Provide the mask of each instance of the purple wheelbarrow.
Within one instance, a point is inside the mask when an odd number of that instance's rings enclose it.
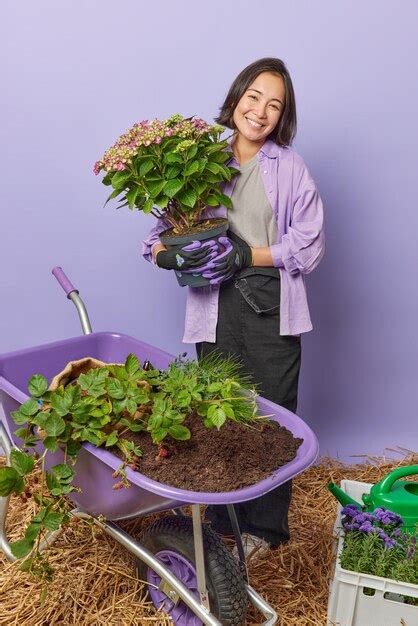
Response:
[[[201,521],[200,505],[215,504],[227,505],[239,538],[233,504],[253,499],[266,493],[300,473],[314,462],[318,453],[317,439],[311,429],[295,414],[259,396],[257,402],[261,414],[269,414],[303,441],[294,460],[286,464],[269,477],[249,487],[225,493],[209,493],[184,490],[160,483],[128,468],[126,473],[132,488],[115,491],[112,474],[120,465],[120,459],[107,450],[85,442],[74,467],[76,474],[75,482],[82,490],[69,496],[75,506],[70,515],[90,519],[137,557],[139,575],[147,584],[150,597],[156,607],[168,613],[175,624],[180,626],[244,624],[248,600],[262,613],[265,625],[275,624],[278,619],[276,612],[249,584],[242,549],[238,544],[239,562],[235,558],[216,533]],[[166,352],[126,335],[110,332],[92,333],[88,315],[79,294],[59,267],[52,272],[77,308],[84,335],[70,339],[0,355],[0,401],[3,412],[0,416],[0,442],[8,464],[11,450],[22,443],[13,433],[16,427],[10,414],[29,398],[26,392],[27,381],[36,372],[50,379],[70,361],[91,356],[106,362],[123,362],[129,353],[135,353],[141,361],[150,360],[157,369],[165,369],[175,358]],[[118,526],[117,521],[139,517],[171,509],[173,515],[162,518],[147,528],[138,542]],[[0,497],[0,548],[9,560],[14,560],[7,538],[5,528],[9,497]],[[55,530],[44,540],[43,549],[51,544],[60,532]],[[62,452],[56,452],[49,460],[50,465],[62,462]],[[182,509],[184,505],[191,505],[192,517],[184,516]]]

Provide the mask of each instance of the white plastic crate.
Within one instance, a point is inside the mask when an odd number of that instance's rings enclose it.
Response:
[[[336,541],[336,559],[334,577],[331,583],[328,607],[328,625],[349,626],[418,626],[418,606],[408,605],[403,602],[403,596],[418,598],[418,585],[407,583],[398,582],[394,580],[355,572],[344,569],[339,564],[338,557],[343,547],[343,534],[341,530],[341,507],[340,505],[333,532],[339,537]],[[356,501],[361,502],[362,493],[370,492],[371,484],[347,480],[343,480],[340,487]],[[373,595],[365,595],[364,588],[375,590]]]

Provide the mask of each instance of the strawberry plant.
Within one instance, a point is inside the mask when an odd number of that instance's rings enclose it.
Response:
[[[0,496],[20,495],[25,501],[32,496],[37,506],[37,511],[28,524],[23,538],[10,544],[15,558],[24,559],[21,568],[49,581],[52,575],[52,569],[40,548],[42,540],[48,532],[57,530],[70,522],[65,496],[79,489],[73,483],[75,473],[73,468],[82,444],[87,441],[94,446],[117,447],[122,452],[124,461],[113,477],[121,479],[113,487],[117,489],[129,486],[125,470],[126,465],[136,471],[140,466],[141,450],[129,437],[129,433],[144,431],[158,447],[158,455],[164,459],[169,453],[169,442],[189,439],[192,433],[183,423],[189,415],[201,418],[207,428],[221,428],[228,419],[248,423],[258,417],[254,389],[240,372],[240,364],[232,359],[225,360],[213,354],[198,362],[185,360],[185,354],[178,358],[164,371],[157,370],[148,363],[146,368],[142,367],[136,355],[129,354],[124,364],[112,364],[92,369],[56,389],[49,389],[47,379],[39,373],[31,377],[28,384],[30,398],[11,414],[19,428],[14,432],[23,442],[24,451],[12,449],[9,466],[0,468]],[[46,470],[45,456],[60,449],[64,451],[64,461]],[[34,486],[28,480],[35,469],[40,469],[40,482]],[[41,440],[43,444],[42,454],[31,451]]]

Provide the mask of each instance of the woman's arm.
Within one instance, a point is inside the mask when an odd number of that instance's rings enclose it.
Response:
[[[161,243],[157,243],[153,245],[151,250],[152,254],[152,258],[155,265],[156,263],[156,259],[158,252],[168,249]]]
[[[288,230],[279,243],[270,246],[274,267],[283,267],[290,274],[308,274],[317,267],[324,253],[324,221],[322,201],[308,170],[302,159],[298,156],[294,169],[293,204],[290,223]]]
[[[265,267],[274,267],[273,259],[270,247],[268,245],[267,247],[251,248],[252,258],[252,266]]]

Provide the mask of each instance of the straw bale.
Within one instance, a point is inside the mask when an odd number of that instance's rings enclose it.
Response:
[[[50,550],[50,560],[55,570],[55,578],[44,601],[40,598],[42,588],[40,583],[17,569],[16,564],[8,563],[4,556],[0,555],[0,626],[37,626],[104,625],[108,626],[151,625],[165,626],[171,624],[170,620],[156,611],[147,598],[143,583],[136,578],[133,557],[98,528],[81,520],[66,529]],[[406,464],[418,463],[418,454],[404,449],[395,451],[401,456],[399,461],[365,455],[354,465],[346,465],[333,459],[325,459],[299,476],[294,481],[293,496],[290,518],[292,540],[249,565],[249,575],[252,586],[275,607],[280,617],[280,626],[325,626],[328,593],[333,561],[333,545],[332,528],[336,513],[336,503],[325,487],[330,480],[338,483],[342,478],[374,483],[395,467]],[[13,496],[8,517],[8,537],[15,540],[31,514],[31,505]],[[158,516],[150,516],[144,519],[120,523],[122,527],[134,536],[138,536],[142,528]],[[255,626],[261,623],[261,616],[251,607],[248,616],[248,626]]]

